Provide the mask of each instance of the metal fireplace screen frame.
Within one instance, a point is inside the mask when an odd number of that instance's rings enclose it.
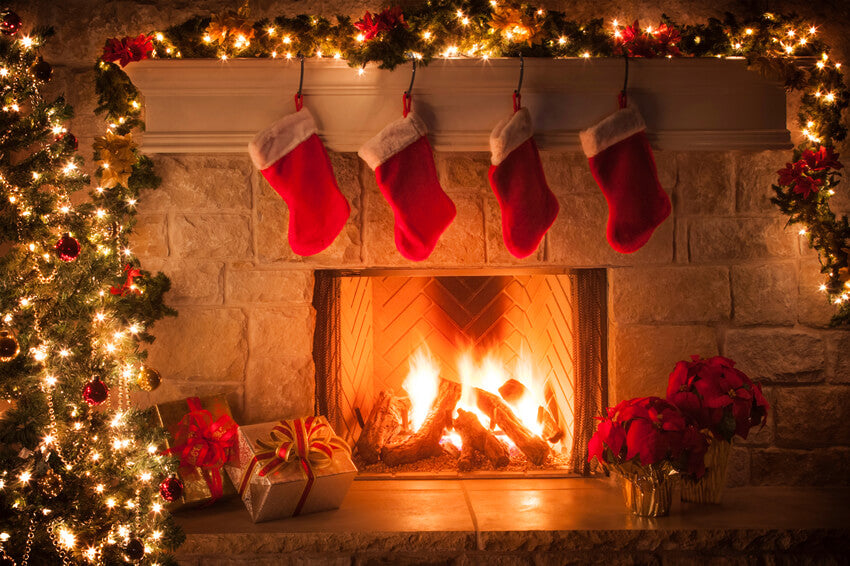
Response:
[[[371,308],[371,279],[375,274],[371,272],[316,271],[313,302],[316,314],[313,354],[315,365],[315,412],[326,416],[335,429],[351,437],[358,432],[358,422],[351,423],[352,416],[344,414],[344,407],[357,407],[364,416],[368,415],[370,399],[365,397],[367,389],[355,381],[370,373],[351,364],[374,363],[363,350],[370,348],[375,337],[371,326],[341,315],[342,308]],[[607,338],[606,273],[604,269],[584,269],[554,272],[550,270],[525,270],[522,275],[551,275],[568,276],[572,317],[573,387],[573,429],[570,465],[570,472],[587,475],[592,471],[587,459],[587,444],[595,429],[595,416],[600,415],[607,404]],[[406,276],[414,273],[397,270],[382,275]]]

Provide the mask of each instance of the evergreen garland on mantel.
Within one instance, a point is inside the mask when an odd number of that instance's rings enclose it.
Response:
[[[249,21],[247,8],[206,16],[195,16],[164,31],[108,41],[96,66],[100,111],[105,111],[117,134],[129,133],[134,127],[141,127],[139,93],[120,66],[146,58],[265,58],[330,57],[345,60],[356,69],[372,63],[383,69],[392,69],[416,58],[423,66],[435,58],[546,57],[744,57],[753,69],[783,81],[789,89],[804,91],[798,118],[803,139],[786,168],[778,172],[772,200],[789,219],[789,224],[801,224],[800,232],[818,252],[825,280],[819,289],[837,308],[832,325],[850,324],[850,226],[845,215],[838,219],[828,204],[840,181],[841,164],[832,148],[847,135],[841,119],[849,99],[841,65],[829,57],[829,47],[820,39],[817,28],[795,16],[768,13],[741,21],[729,13],[722,21],[712,18],[705,24],[680,26],[664,15],[659,26],[644,28],[601,19],[579,22],[569,19],[568,14],[501,0],[431,0],[417,7],[388,9],[373,15],[368,12],[358,21],[339,15],[334,21],[311,14]]]

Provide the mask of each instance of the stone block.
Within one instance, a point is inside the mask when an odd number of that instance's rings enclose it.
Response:
[[[536,252],[525,258],[517,258],[509,252],[504,242],[501,212],[496,198],[491,195],[484,198],[485,225],[486,237],[486,255],[488,264],[505,265],[539,265],[544,261],[547,242],[545,235]]]
[[[772,150],[759,152],[740,152],[735,154],[736,204],[736,212],[746,214],[755,214],[774,215],[778,213],[778,208],[769,200],[775,195],[771,185],[777,181],[777,171],[783,167],[790,158],[789,152],[782,150]]]
[[[653,149],[653,153],[660,185],[670,192],[678,184],[679,172],[679,161],[681,153],[673,151],[669,151]]]
[[[171,281],[171,288],[166,297],[167,302],[174,305],[189,304],[202,305],[221,304],[223,299],[223,274],[224,264],[220,262],[211,262],[184,260],[177,262],[172,262],[164,266],[163,270]]]
[[[683,152],[678,154],[678,178],[674,202],[677,215],[703,215],[720,216],[730,214],[734,211],[735,204],[734,177],[734,163],[730,153],[726,152]]]
[[[689,234],[689,256],[692,262],[724,262],[730,260],[744,260],[764,258],[786,258],[795,256],[798,235],[792,228],[785,228],[785,220],[778,218],[773,219],[741,218],[702,218],[690,220],[688,224]]]
[[[579,193],[598,193],[600,190],[590,171],[587,159],[582,152],[572,152],[540,151],[541,162],[548,185],[556,195],[561,196]]]
[[[158,155],[154,157],[157,174],[163,179],[161,185],[144,204],[145,209],[171,210],[196,212],[247,211],[251,206],[252,197],[250,184],[253,171],[253,166],[247,154],[221,154],[203,155],[181,154],[179,155]]]
[[[285,303],[308,304],[312,301],[313,289],[313,276],[312,271],[304,270],[276,270],[258,269],[252,265],[234,265],[227,270],[226,300],[228,304]]]
[[[850,332],[845,332],[833,331],[828,334],[827,339],[827,344],[829,356],[831,360],[830,382],[845,384],[850,383]]]
[[[198,382],[217,381],[242,382],[247,355],[247,320],[242,310],[225,308],[196,308],[182,307],[178,317],[170,317],[157,322],[152,331],[157,339],[149,348],[149,363],[160,371],[164,379],[180,379]]]
[[[560,196],[560,214],[548,233],[547,242],[549,253],[548,259],[553,263],[574,267],[624,266],[671,263],[673,257],[673,217],[668,218],[656,230],[645,246],[632,254],[621,254],[612,249],[606,239],[606,226],[608,215],[607,203],[601,192]]]
[[[366,263],[371,266],[383,266],[414,265],[426,267],[443,266],[470,266],[485,263],[484,222],[483,202],[480,196],[452,192],[448,193],[458,211],[454,220],[441,236],[431,256],[422,262],[415,263],[403,257],[396,247],[394,237],[395,220],[392,210],[372,179],[365,191],[366,220],[364,231],[364,243]]]
[[[730,318],[731,304],[729,270],[724,267],[700,267],[680,266],[678,267],[616,268],[609,270],[612,318],[619,323],[637,323],[660,322],[676,323],[687,322],[710,322]]]
[[[248,259],[252,254],[252,238],[249,217],[245,215],[231,214],[177,214],[175,219],[172,237],[175,253],[179,257],[194,259],[225,259],[229,260]]]
[[[277,357],[298,358],[311,357],[312,351],[313,335],[315,324],[315,313],[310,305],[281,308],[256,308],[249,311],[248,337],[251,357]]]
[[[798,297],[797,301],[798,321],[802,324],[818,327],[828,327],[831,319],[836,312],[836,307],[829,302],[827,294],[819,290],[820,285],[826,282],[826,277],[820,272],[821,266],[814,254],[809,253],[807,258],[801,260],[798,276]]]
[[[788,263],[741,265],[731,267],[734,320],[739,325],[761,324],[766,325],[793,325],[796,321],[797,287],[795,263]]]
[[[254,223],[258,259],[263,263],[281,262],[294,263],[306,263],[322,265],[347,266],[359,264],[361,260],[361,199],[359,182],[353,182],[350,178],[354,173],[355,164],[351,162],[350,154],[330,154],[335,165],[340,167],[344,181],[339,183],[339,187],[349,204],[352,212],[340,233],[329,247],[315,255],[306,257],[299,256],[292,252],[288,240],[289,212],[287,205],[262,177],[258,177],[258,188],[257,209]]]
[[[312,415],[314,408],[314,369],[312,357],[305,357],[282,358],[278,357],[252,357],[248,364],[245,386],[245,396],[244,425],[274,420],[296,418]]]
[[[769,449],[753,451],[751,459],[751,480],[753,484],[762,485],[846,486],[850,472],[850,448],[824,448],[812,450],[793,450],[770,448]]]
[[[846,426],[850,418],[850,389],[838,386],[817,386],[813,387],[777,388],[775,408],[776,416],[776,444],[781,447],[806,448],[821,446],[850,445],[850,426]]]
[[[629,325],[611,325],[609,339],[611,351],[610,358],[613,362],[610,375],[611,390],[609,405],[631,397],[652,395],[665,397],[668,378],[676,363],[694,354],[706,357],[718,354],[717,332],[714,328],[698,325],[669,326]]]
[[[479,193],[491,190],[489,184],[488,175],[490,164],[490,157],[488,153],[447,153],[443,152],[435,155],[441,185],[445,190],[453,192],[466,191]]]
[[[745,448],[741,448],[733,447],[730,454],[727,470],[726,487],[738,487],[750,484],[750,451]]]
[[[794,330],[770,329],[748,329],[727,331],[725,342],[724,355],[736,361],[738,368],[754,379],[765,378],[771,381],[800,383],[822,381],[826,351],[824,341],[817,335]]]
[[[169,250],[167,228],[167,217],[163,214],[145,214],[136,216],[136,222],[129,242],[132,252],[143,260],[149,258],[164,258],[169,256]]]

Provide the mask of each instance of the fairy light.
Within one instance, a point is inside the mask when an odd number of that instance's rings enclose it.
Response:
[[[158,42],[162,42],[164,39],[164,35],[160,32],[156,32],[155,37]]]
[[[25,36],[21,38],[20,42],[22,46],[26,49],[32,48],[35,43],[35,41],[32,37],[28,36]]]
[[[274,36],[276,33],[276,28],[273,26],[269,26],[266,31],[269,36]]]
[[[461,20],[462,25],[467,26],[470,24],[470,21],[468,17],[463,17]]]
[[[589,52],[585,51],[586,52],[582,53],[581,57],[586,59],[590,58],[591,54]]]
[[[64,527],[60,529],[58,534],[59,540],[60,545],[64,547],[67,551],[73,549],[76,543],[76,538],[74,534],[70,532],[67,528]]]
[[[160,513],[162,509],[162,508],[161,504],[157,503],[153,503],[151,507],[152,512],[155,513]]]
[[[8,76],[9,72],[9,71],[7,68],[3,67],[4,68],[0,68],[0,77],[4,77]]]
[[[75,171],[77,169],[77,165],[76,164],[72,162],[68,162],[63,168],[63,170],[64,174],[68,175]]]
[[[227,61],[228,57],[226,54],[221,54],[220,59],[223,62]]]
[[[430,31],[424,31],[422,35],[423,39],[427,40],[426,41],[431,39],[432,37],[432,32]]]
[[[362,68],[358,68],[357,72],[358,76],[363,76],[365,73],[365,69],[361,67]]]
[[[799,235],[803,236],[807,234],[807,230],[805,228],[801,228],[798,233]]]
[[[832,92],[828,92],[824,97],[825,100],[830,103],[834,102],[835,98],[835,94]]]
[[[827,291],[827,287],[826,284],[820,284],[818,288],[820,292],[825,292]]]
[[[361,33],[360,33],[356,36],[356,40],[361,43],[365,41],[365,35]]]
[[[561,35],[558,39],[558,44],[561,45],[565,45],[567,41],[566,37],[562,36]]]
[[[147,448],[147,452],[152,455],[156,454],[157,453],[157,449],[156,445],[152,444],[149,444]]]
[[[277,51],[272,51],[271,56],[273,59],[277,57]]]
[[[88,547],[84,552],[85,557],[90,561],[94,561],[96,559],[98,551],[97,548],[93,547]]]
[[[752,35],[753,35],[754,31],[752,28],[746,28],[745,30],[745,34],[749,36]]]
[[[283,43],[288,45],[292,41],[290,36],[285,36],[282,40]]]
[[[21,483],[26,484],[29,482],[32,476],[31,472],[28,470],[23,470],[19,475],[19,479]]]
[[[212,37],[207,34],[205,34],[202,39],[204,42],[209,44],[210,43],[213,41]]]
[[[110,497],[106,500],[105,504],[107,508],[111,509],[115,507],[116,503],[115,499]]]

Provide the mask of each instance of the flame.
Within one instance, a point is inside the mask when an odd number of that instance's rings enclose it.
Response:
[[[410,369],[403,385],[412,403],[412,408],[410,412],[410,421],[412,430],[417,431],[423,423],[438,392],[440,369],[427,346],[421,346],[409,359]]]
[[[457,362],[457,370],[462,386],[462,397],[456,408],[474,413],[484,427],[490,427],[489,417],[478,408],[475,399],[475,388],[481,389],[500,397],[499,388],[508,380],[515,379],[525,387],[524,395],[512,402],[505,401],[527,428],[534,433],[542,436],[543,426],[538,420],[538,409],[546,406],[544,390],[545,379],[536,371],[531,357],[521,351],[517,357],[513,369],[501,358],[495,349],[491,349],[477,360],[470,351],[460,353]],[[437,394],[441,367],[424,344],[409,359],[410,368],[403,385],[411,401],[410,421],[412,430],[417,431],[424,421]],[[455,431],[449,431],[442,440],[461,448],[462,444],[460,437]],[[511,445],[509,438],[501,437]]]

